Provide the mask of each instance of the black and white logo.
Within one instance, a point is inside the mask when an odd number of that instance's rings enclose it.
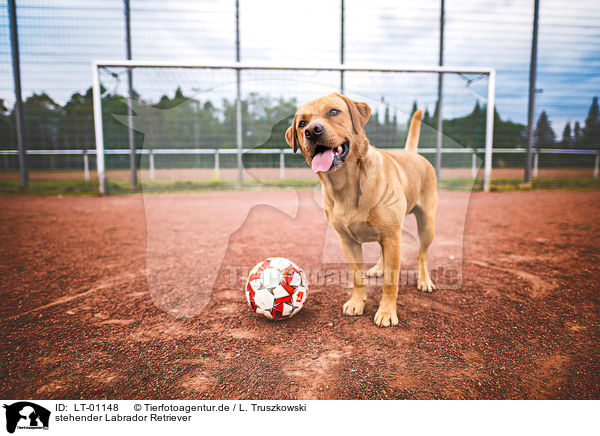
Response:
[[[48,429],[49,421],[51,412],[45,408],[34,403],[25,401],[21,401],[8,405],[2,405],[6,410],[6,428],[9,433],[14,433],[16,429]]]

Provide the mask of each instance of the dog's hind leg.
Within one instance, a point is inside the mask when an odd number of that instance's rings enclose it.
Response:
[[[384,272],[383,263],[383,256],[381,256],[375,265],[367,271],[366,276],[369,277],[382,277]]]
[[[417,207],[413,210],[417,220],[420,248],[417,258],[418,270],[417,289],[424,292],[432,292],[435,288],[430,276],[427,262],[428,250],[433,240],[435,232],[435,206],[426,210],[420,207]]]

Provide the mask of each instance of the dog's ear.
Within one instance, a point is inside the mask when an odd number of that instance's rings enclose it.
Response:
[[[343,99],[348,107],[354,131],[358,134],[359,130],[363,128],[369,120],[371,112],[371,108],[367,103],[363,102],[357,102],[345,96],[336,93],[336,95]]]
[[[296,122],[296,118],[295,116],[290,126],[286,131],[285,135],[286,141],[292,148],[294,153],[298,152],[297,151],[298,143],[297,139]]]

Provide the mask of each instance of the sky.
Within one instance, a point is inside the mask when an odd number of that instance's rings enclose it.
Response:
[[[17,0],[23,92],[24,98],[35,92],[46,92],[59,103],[64,103],[73,92],[86,90],[91,84],[90,62],[95,59],[125,59],[123,4],[121,0],[88,1],[66,0]],[[533,8],[533,0],[462,0],[446,2],[445,18],[444,65],[459,67],[491,67],[497,70],[496,106],[503,119],[526,123]],[[600,4],[587,0],[541,0],[539,33],[536,114],[546,111],[558,136],[567,121],[584,121],[593,96],[600,95]],[[340,0],[306,0],[302,2],[266,0],[240,0],[241,57],[243,62],[318,65],[340,63]],[[215,63],[235,61],[235,1],[185,1],[131,0],[133,58],[140,60],[185,61]],[[345,63],[375,66],[436,66],[439,58],[439,0],[404,1],[376,0],[345,0]],[[414,99],[432,111],[435,103],[435,76],[386,77],[375,75],[348,80],[349,92],[367,97],[375,106],[382,98],[401,112],[407,113]],[[284,74],[249,78],[245,90],[293,90],[301,98],[308,83],[335,86],[335,77],[302,77]],[[164,72],[139,77],[135,84],[157,94],[172,93],[172,85],[179,80],[198,83],[195,90],[227,85],[217,73],[185,77]],[[485,104],[485,81],[476,82],[471,89],[465,91],[463,79],[447,77],[445,90],[446,116],[459,114],[471,108],[477,98]],[[14,101],[9,38],[7,0],[0,0],[0,95],[10,107]]]

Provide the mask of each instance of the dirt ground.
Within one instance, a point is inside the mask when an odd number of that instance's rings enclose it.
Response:
[[[340,311],[351,290],[334,281],[311,284],[308,301],[300,313],[289,321],[271,322],[249,311],[240,280],[254,264],[268,256],[285,255],[309,272],[320,269],[326,222],[310,191],[300,192],[297,216],[290,191],[136,195],[113,197],[62,197],[0,196],[0,268],[2,303],[0,310],[0,396],[4,398],[59,399],[596,399],[600,398],[600,301],[597,282],[600,278],[600,192],[538,191],[472,194],[466,213],[460,286],[425,294],[403,284],[398,299],[399,326],[379,329],[372,323],[381,288],[371,284],[364,316],[346,318]],[[456,247],[444,243],[453,235],[462,234],[459,203],[469,194],[445,191],[441,196],[436,239],[429,267],[447,266],[454,262]],[[217,280],[214,289],[202,273],[212,266]],[[328,266],[329,274],[348,270],[342,263]],[[259,204],[265,200],[282,206],[283,212]],[[176,253],[190,252],[180,261]],[[242,212],[256,206],[246,218]],[[163,235],[153,235],[159,225]],[[173,317],[192,314],[190,319]]]

